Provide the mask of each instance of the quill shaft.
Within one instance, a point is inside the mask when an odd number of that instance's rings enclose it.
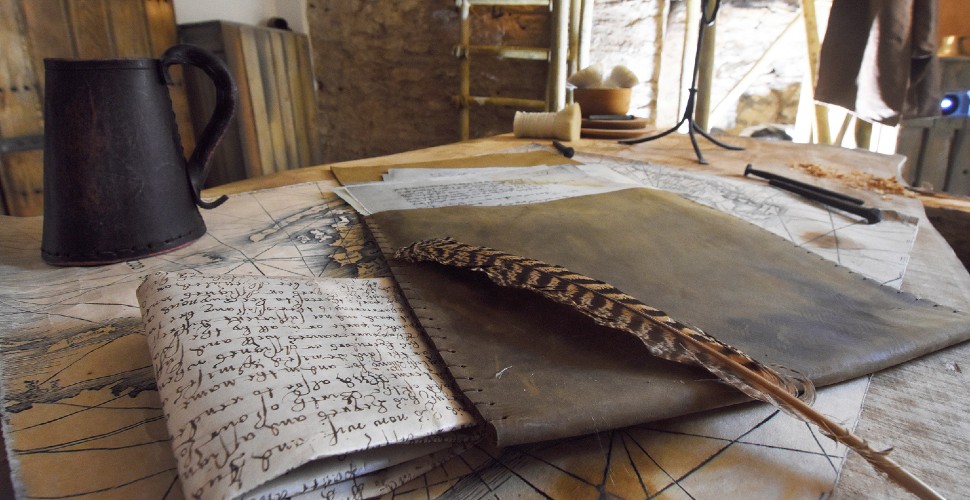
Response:
[[[827,436],[846,445],[905,489],[921,498],[944,498],[887,456],[889,451],[874,451],[866,441],[852,434],[849,430],[816,411],[796,396],[811,398],[814,389],[810,381],[783,375],[699,330],[674,320],[662,311],[648,306],[608,284],[554,265],[505,253],[497,250],[464,244],[448,238],[417,242],[398,251],[394,257],[411,262],[429,261],[451,266],[481,271],[499,285],[527,289],[571,307],[599,323],[634,335],[639,338],[653,355],[673,361],[699,366],[706,369],[723,381],[752,397],[769,403],[797,418],[817,426]]]
[[[779,391],[756,373],[750,372],[744,376],[760,389],[771,393],[787,406],[787,412],[819,427],[822,433],[847,446],[865,459],[876,469],[886,474],[893,481],[911,493],[923,499],[942,499],[945,498],[920,479],[909,472],[888,456],[889,451],[879,451],[872,449],[865,440],[855,435],[846,428],[818,412],[808,404],[784,391]],[[740,372],[750,371],[742,365],[732,367]],[[734,364],[734,360],[724,359],[725,364]]]

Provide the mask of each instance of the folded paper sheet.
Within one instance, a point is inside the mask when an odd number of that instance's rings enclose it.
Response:
[[[760,360],[793,368],[823,386],[866,374],[970,338],[970,316],[875,283],[750,224],[669,193],[645,189],[628,190],[528,205],[500,207],[455,207],[381,212],[366,218],[386,255],[416,240],[445,236],[551,262],[609,283],[680,320],[699,327]],[[424,327],[441,352],[461,388],[489,422],[499,445],[559,438],[690,413],[745,399],[704,372],[655,359],[634,341],[530,293],[499,288],[484,277],[427,264],[407,265],[392,261],[392,268]]]
[[[459,159],[438,160],[397,165],[381,164],[361,166],[332,166],[332,171],[339,182],[343,185],[381,180],[383,174],[391,168],[434,168],[445,169],[454,168],[457,162],[464,168],[518,167],[523,166],[554,165],[574,164],[578,162],[566,158],[558,153],[543,149],[528,148],[528,152],[516,153],[485,154]]]
[[[154,273],[137,289],[159,392],[186,498],[277,498],[306,493],[327,497],[371,496],[386,492],[404,480],[465,448],[478,435],[453,431],[476,424],[474,418],[456,401],[435,359],[404,307],[395,298],[393,282],[387,279],[308,279]]]

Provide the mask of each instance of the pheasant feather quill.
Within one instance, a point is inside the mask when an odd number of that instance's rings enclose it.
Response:
[[[483,272],[498,285],[526,289],[571,307],[602,325],[629,333],[639,338],[653,355],[668,360],[704,368],[721,380],[751,397],[771,404],[795,417],[818,426],[823,433],[848,446],[903,487],[923,498],[941,498],[936,492],[889,459],[886,452],[875,451],[864,441],[813,409],[798,397],[811,401],[814,397],[814,385],[808,380],[792,374],[782,374],[698,329],[676,321],[662,311],[648,306],[608,284],[568,270],[563,267],[513,255],[489,248],[469,245],[447,238],[417,242],[398,251],[394,257],[411,262],[425,261]]]

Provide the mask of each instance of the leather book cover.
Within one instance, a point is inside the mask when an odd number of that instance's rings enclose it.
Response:
[[[366,218],[413,310],[463,392],[487,422],[496,444],[502,446],[568,437],[677,416],[748,400],[703,370],[654,358],[632,335],[596,325],[587,317],[528,291],[500,287],[480,273],[427,263],[411,264],[393,260],[395,250],[421,239],[446,237],[552,263],[608,283],[683,322],[696,326],[760,361],[793,369],[823,386],[871,373],[970,338],[970,315],[879,284],[748,223],[667,192],[639,188],[536,204],[499,207],[453,207],[381,212]]]

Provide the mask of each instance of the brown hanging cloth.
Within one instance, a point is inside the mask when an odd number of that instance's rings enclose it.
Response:
[[[851,111],[864,120],[894,126],[902,119],[938,115],[941,95],[939,62],[936,57],[938,0],[836,0],[833,4],[820,54],[818,80],[814,97],[817,101],[837,105]]]

